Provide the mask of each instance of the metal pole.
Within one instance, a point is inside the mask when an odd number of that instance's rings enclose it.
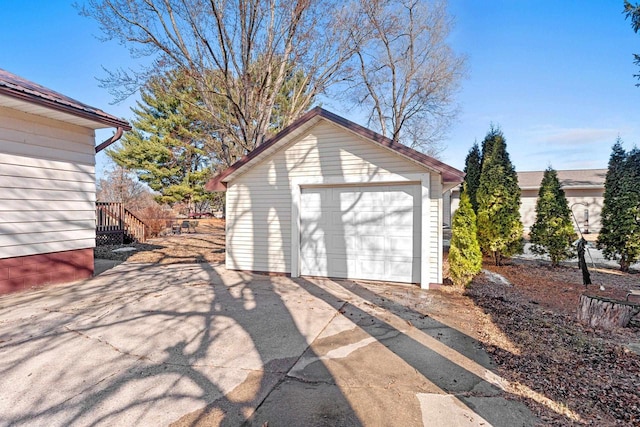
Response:
[[[584,206],[588,208],[588,205],[584,203],[580,202],[576,202],[571,205],[570,208],[575,224],[581,239],[584,239],[580,226],[575,215],[573,211],[573,207],[576,205],[580,205]],[[585,245],[588,254],[592,263],[593,268],[595,269],[596,267],[592,257],[590,253],[589,246]]]

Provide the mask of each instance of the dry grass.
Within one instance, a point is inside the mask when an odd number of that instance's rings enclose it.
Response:
[[[147,240],[144,244],[138,243],[126,245],[110,246],[101,246],[96,248],[94,252],[96,258],[142,263],[174,264],[179,263],[220,263],[225,261],[225,237],[224,233],[225,225],[224,220],[216,219],[205,219],[199,220],[195,233],[172,234]],[[134,247],[136,252],[111,252],[119,247]]]

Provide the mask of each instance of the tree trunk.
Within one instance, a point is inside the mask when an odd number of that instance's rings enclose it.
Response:
[[[611,330],[617,327],[624,327],[628,325],[632,317],[640,312],[640,304],[631,302],[614,300],[608,298],[586,295],[582,294],[580,298],[577,316],[579,321],[588,326],[601,328],[607,330]]]

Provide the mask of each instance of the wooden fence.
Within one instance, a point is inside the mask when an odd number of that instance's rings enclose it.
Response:
[[[100,202],[96,202],[96,245],[119,244],[134,242],[144,242],[146,239],[146,227],[143,221],[138,218],[124,207],[123,203]]]

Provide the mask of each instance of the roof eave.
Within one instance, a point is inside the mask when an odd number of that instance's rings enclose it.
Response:
[[[94,122],[103,124],[109,127],[121,128],[127,131],[131,130],[131,125],[127,122],[105,114],[105,116],[100,115],[64,104],[48,99],[40,97],[14,89],[10,87],[0,85],[0,95],[3,95],[48,108],[68,114],[86,119]]]
[[[231,166],[212,178],[204,187],[209,191],[225,191],[228,182],[243,173],[243,169],[269,155],[270,151],[276,151],[294,137],[313,125],[322,118],[362,137],[366,138],[391,151],[441,175],[444,183],[461,183],[464,178],[464,173],[431,157],[396,142],[373,131],[319,107],[316,107],[306,113],[271,139],[260,145]]]

